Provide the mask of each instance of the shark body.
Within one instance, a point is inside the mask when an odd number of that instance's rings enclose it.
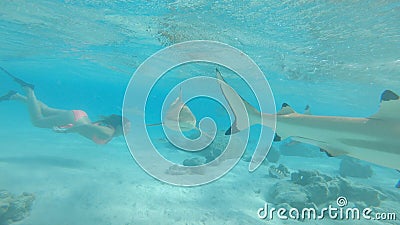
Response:
[[[197,130],[196,123],[196,118],[190,109],[182,100],[182,90],[180,90],[180,94],[170,105],[167,109],[162,123],[148,124],[146,125],[149,126],[157,126],[164,125],[170,129],[176,131],[189,131],[195,129]]]
[[[225,85],[220,85],[222,91],[232,110],[236,117],[234,122],[230,128],[226,131],[227,135],[233,134],[245,129],[254,124],[260,124],[274,129],[276,134],[283,139],[289,137],[296,141],[311,144],[319,147],[330,156],[346,155],[383,166],[400,170],[400,103],[399,96],[393,92],[389,90],[384,91],[381,96],[381,104],[378,112],[366,118],[361,118],[330,116],[321,116],[297,113],[287,104],[283,104],[281,110],[276,114],[271,114],[261,113],[237,94],[230,88]],[[236,113],[236,104],[240,99],[246,107],[248,118],[238,117]],[[217,69],[217,77],[220,82],[225,82],[219,71]],[[276,129],[273,122],[276,117]]]
[[[196,118],[190,109],[182,100],[182,89],[179,96],[175,99],[175,100],[169,107],[166,112],[165,116],[163,120],[164,125],[173,130],[178,131],[189,131],[193,129],[197,129],[196,124]]]

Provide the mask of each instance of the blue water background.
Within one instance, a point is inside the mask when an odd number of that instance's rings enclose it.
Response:
[[[52,107],[67,109],[83,109],[95,121],[99,115],[120,114],[126,86],[137,67],[149,56],[166,46],[183,41],[202,39],[221,41],[241,49],[255,61],[266,75],[274,94],[277,108],[284,102],[288,103],[297,111],[302,112],[306,105],[310,105],[313,114],[359,117],[366,117],[378,111],[380,94],[387,88],[400,94],[400,3],[395,1],[310,2],[252,1],[228,1],[219,3],[206,1],[46,1],[22,1],[1,1],[0,6],[0,65],[19,77],[34,84],[37,97]],[[24,191],[36,192],[38,199],[29,224],[66,221],[66,224],[112,224],[113,219],[96,214],[96,209],[86,215],[78,207],[70,209],[66,205],[79,202],[96,205],[104,202],[89,196],[118,197],[113,206],[123,208],[131,203],[125,203],[124,199],[132,189],[111,194],[106,191],[121,185],[132,186],[156,181],[149,177],[137,179],[133,174],[142,173],[131,157],[123,138],[117,138],[106,146],[98,146],[77,135],[61,135],[48,130],[34,128],[30,123],[26,106],[18,102],[1,102],[0,107],[1,124],[0,137],[0,151],[4,151],[0,161],[15,168],[15,174],[7,170],[7,179],[0,179],[0,186],[18,194]],[[0,74],[0,94],[11,90],[23,91],[5,74]],[[207,114],[203,104],[192,104],[191,108],[200,118]],[[396,174],[388,172],[388,178],[380,180],[387,185],[395,185]],[[187,76],[180,74],[166,78],[176,82]],[[221,130],[228,129],[229,122],[220,117]],[[227,180],[232,188],[239,177],[232,175]],[[201,71],[200,67],[193,74],[206,74],[212,76],[214,71]],[[122,221],[132,221],[127,217],[132,210],[118,215],[123,217]],[[48,192],[54,194],[54,199],[40,200]],[[48,171],[61,171],[66,177],[60,178]],[[228,78],[231,84],[240,88],[232,76]],[[255,175],[247,174],[239,179],[253,179]],[[71,216],[61,216],[65,210],[71,210]],[[326,166],[321,164],[321,170],[330,171]],[[114,170],[106,166],[115,164]],[[164,95],[166,90],[157,90]],[[86,171],[96,171],[90,175]]]

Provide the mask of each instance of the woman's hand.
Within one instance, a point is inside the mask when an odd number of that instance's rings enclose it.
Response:
[[[55,125],[52,129],[54,132],[59,133],[67,133],[68,128],[63,128],[56,126]]]

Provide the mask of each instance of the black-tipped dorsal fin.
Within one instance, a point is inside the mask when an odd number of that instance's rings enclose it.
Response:
[[[399,115],[400,109],[400,100],[399,102],[400,97],[397,94],[390,90],[385,90],[381,95],[380,103],[380,107],[377,113],[369,117],[369,118],[374,119],[383,119],[400,120],[400,113]]]
[[[311,110],[309,105],[308,104],[305,108],[304,114],[307,115],[311,115]]]
[[[281,108],[282,109],[278,111],[277,114],[280,115],[286,115],[294,113],[296,113],[287,103],[283,103]]]
[[[387,101],[395,100],[399,100],[399,96],[397,94],[390,90],[385,90],[381,95],[381,97],[380,102]]]

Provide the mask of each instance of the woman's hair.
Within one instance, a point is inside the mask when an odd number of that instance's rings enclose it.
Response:
[[[112,115],[106,116],[101,116],[101,120],[100,120],[96,122],[104,123],[114,128],[114,129],[118,127],[119,125],[122,128],[126,124],[131,122],[126,118],[119,115],[113,114]]]

